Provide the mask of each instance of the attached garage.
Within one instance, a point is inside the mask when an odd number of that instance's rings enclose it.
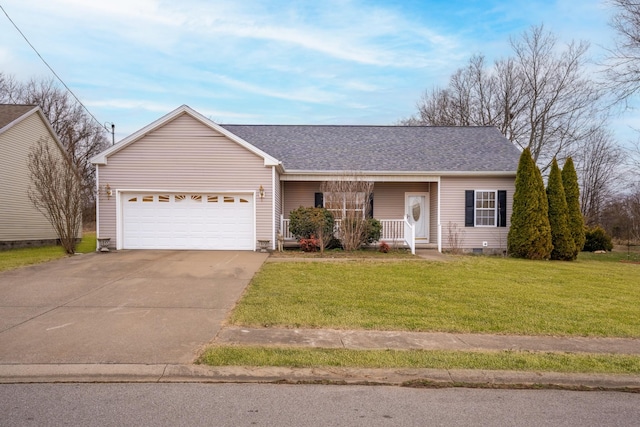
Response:
[[[253,250],[255,246],[255,214],[253,193],[191,193],[173,192],[169,193],[137,192],[124,192],[119,195],[122,210],[121,230],[124,249],[189,249],[212,250]]]

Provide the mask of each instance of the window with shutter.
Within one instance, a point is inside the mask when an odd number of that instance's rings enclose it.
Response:
[[[465,227],[506,227],[507,219],[506,202],[507,204],[506,194],[506,190],[465,190]]]

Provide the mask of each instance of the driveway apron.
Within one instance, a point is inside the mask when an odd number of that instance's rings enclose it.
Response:
[[[244,251],[120,251],[111,253],[79,255],[35,266],[0,273],[0,364],[95,363],[191,363],[203,346],[212,340],[251,279],[266,259],[268,254]]]

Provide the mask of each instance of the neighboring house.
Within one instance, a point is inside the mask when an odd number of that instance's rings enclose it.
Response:
[[[520,151],[493,127],[453,127],[222,125],[215,123],[186,106],[182,106],[91,159],[97,169],[98,191],[98,236],[110,240],[117,249],[230,249],[257,250],[259,240],[267,241],[270,248],[275,248],[279,232],[288,240],[288,213],[300,206],[314,206],[322,202],[320,183],[352,176],[374,182],[372,215],[383,223],[383,240],[411,247],[431,247],[446,251],[454,246],[470,251],[499,252],[505,249]]]
[[[0,104],[0,194],[2,198],[0,205],[0,249],[48,244],[54,244],[57,240],[57,235],[53,227],[44,215],[35,208],[28,196],[28,192],[31,181],[28,163],[28,156],[31,149],[40,139],[44,139],[64,153],[63,147],[44,114],[39,107],[32,105],[14,105]]]

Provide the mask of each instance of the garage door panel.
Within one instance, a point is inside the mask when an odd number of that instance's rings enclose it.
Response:
[[[234,194],[163,194],[140,193],[138,194],[126,194],[122,196],[123,212],[123,248],[129,249],[254,249],[254,212],[252,195]]]

